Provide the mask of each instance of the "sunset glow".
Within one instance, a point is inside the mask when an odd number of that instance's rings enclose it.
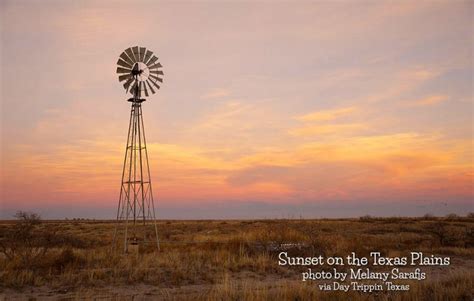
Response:
[[[129,46],[143,45],[156,51],[163,65],[164,81],[162,89],[143,104],[144,117],[155,199],[158,208],[189,209],[186,218],[218,218],[227,211],[231,217],[279,217],[288,214],[346,216],[365,213],[391,215],[466,213],[473,210],[474,184],[473,145],[473,1],[437,2],[414,1],[353,3],[349,1],[284,3],[192,2],[147,2],[131,6],[129,2],[1,1],[1,189],[0,218],[9,218],[16,209],[35,210],[48,217],[82,216],[113,218],[118,197],[130,106],[114,71],[119,53]],[[327,205],[335,211],[296,209]],[[140,15],[139,25],[128,22],[129,15]],[[161,211],[159,218],[182,217],[175,213],[167,215]],[[194,216],[190,208],[207,208]]]

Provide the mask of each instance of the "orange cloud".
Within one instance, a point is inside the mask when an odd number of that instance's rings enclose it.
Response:
[[[348,115],[356,111],[356,107],[348,107],[344,108],[335,109],[327,110],[323,110],[314,112],[300,116],[297,117],[298,120],[307,122],[309,121],[314,122],[323,121],[327,121],[335,119],[344,116]]]
[[[295,199],[306,200],[376,198],[385,199],[387,193],[393,197],[399,196],[404,198],[425,193],[433,196],[439,184],[444,190],[441,195],[469,195],[472,190],[473,170],[471,157],[464,155],[472,153],[471,141],[462,140],[445,143],[441,137],[434,135],[423,135],[415,133],[398,133],[400,134],[341,138],[336,140],[309,143],[293,146],[289,145],[271,148],[257,148],[251,154],[228,157],[216,155],[211,149],[180,145],[150,143],[148,147],[153,181],[157,202],[200,200],[204,202],[227,199],[269,199],[283,202]],[[35,153],[33,148],[21,148],[5,163],[1,183],[9,183],[4,188],[3,199],[18,202],[40,197],[41,201],[53,203],[68,201],[79,203],[115,202],[119,190],[123,144],[112,141],[81,141],[75,145],[59,145],[44,153]]]
[[[221,98],[227,96],[228,96],[231,94],[229,90],[221,88],[215,88],[217,89],[213,89],[208,92],[200,97],[202,99],[210,99]]]
[[[322,199],[332,197],[354,199],[367,197],[383,199],[388,196],[383,193],[392,191],[394,197],[399,195],[406,199],[411,194],[415,195],[416,187],[434,176],[436,184],[444,179],[453,185],[442,184],[448,189],[442,193],[447,196],[451,193],[469,195],[470,183],[466,179],[473,180],[471,159],[460,157],[460,149],[465,151],[473,148],[469,141],[456,141],[447,147],[439,137],[412,133],[401,133],[392,135],[352,137],[329,142],[309,143],[288,151],[271,151],[255,154],[241,160],[243,167],[231,172],[228,181],[232,184],[240,187],[266,181],[270,181],[287,185],[293,194],[308,199]],[[432,193],[436,188],[434,184],[424,185],[426,192]],[[455,175],[465,174],[462,178]],[[419,190],[416,195],[423,193]]]
[[[418,99],[417,99],[406,104],[409,106],[428,106],[438,104],[447,100],[449,98],[445,95],[435,95],[427,97]]]
[[[311,125],[290,130],[289,133],[295,136],[311,136],[315,135],[334,134],[341,134],[351,132],[353,132],[367,128],[367,126],[363,124],[357,123],[352,123],[350,124],[333,124],[315,125]]]

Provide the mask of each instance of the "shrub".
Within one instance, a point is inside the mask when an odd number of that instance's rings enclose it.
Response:
[[[53,267],[58,271],[60,272],[64,271],[67,267],[73,265],[77,263],[81,263],[79,258],[75,255],[72,249],[68,247],[68,248],[63,249],[60,254],[56,257],[53,263]]]
[[[361,216],[359,219],[360,221],[369,222],[374,220],[374,218],[370,215],[366,214],[368,215]]]
[[[424,220],[431,220],[435,219],[434,215],[429,213],[426,213],[423,217]]]
[[[0,252],[4,254],[9,260],[19,259],[23,266],[28,266],[38,258],[45,255],[50,247],[43,242],[49,238],[41,233],[38,226],[42,223],[39,214],[18,211],[15,216],[19,221],[12,227],[7,229],[3,234],[0,240]]]
[[[451,214],[446,215],[446,218],[449,220],[454,220],[459,219],[459,216],[458,215],[454,213],[449,213]]]
[[[61,240],[58,239],[57,228],[50,227],[47,229],[43,227],[41,219],[39,215],[35,213],[30,213],[22,211],[18,211],[15,215],[17,222],[12,226],[5,229],[0,238],[0,253],[3,253],[8,260],[19,263],[20,266],[24,268],[33,268],[33,264],[39,261],[40,258],[44,258],[50,249],[60,244]]]

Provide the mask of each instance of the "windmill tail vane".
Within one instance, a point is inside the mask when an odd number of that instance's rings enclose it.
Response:
[[[142,102],[146,101],[141,97],[143,92],[146,97],[156,93],[163,81],[161,76],[163,75],[162,66],[158,61],[158,57],[144,47],[135,46],[127,49],[120,55],[117,64],[117,73],[126,93],[131,93],[133,97],[127,100],[132,103],[131,108],[125,154],[123,165],[121,186],[116,217],[117,220],[113,238],[113,249],[122,244],[125,253],[143,248],[148,249],[156,249],[160,248],[153,195],[148,154],[146,145],[145,130],[143,119]]]

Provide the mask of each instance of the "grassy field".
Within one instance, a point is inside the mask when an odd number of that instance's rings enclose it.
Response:
[[[0,300],[2,295],[8,299],[51,299],[78,300],[98,297],[119,300],[152,300],[159,299],[184,300],[373,300],[472,300],[474,272],[474,219],[453,216],[446,218],[373,218],[368,216],[357,219],[216,221],[159,221],[158,227],[161,243],[161,252],[143,248],[138,255],[125,255],[118,251],[112,251],[110,247],[114,231],[114,223],[109,221],[39,221],[26,225],[24,221],[0,221]],[[283,250],[296,256],[345,256],[353,252],[360,256],[368,256],[371,251],[379,251],[386,256],[406,256],[411,251],[421,251],[426,253],[451,257],[451,265],[447,267],[425,267],[429,279],[423,281],[404,281],[411,284],[411,291],[362,293],[353,290],[348,293],[319,291],[316,281],[301,282],[301,273],[309,267],[278,266],[278,254]]]

